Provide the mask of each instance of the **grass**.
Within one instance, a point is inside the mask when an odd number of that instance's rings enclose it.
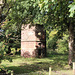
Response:
[[[10,62],[7,60],[2,60],[2,61],[1,65],[5,67],[7,69],[13,70],[15,72],[13,73],[19,74],[24,73],[28,73],[30,75],[48,75],[49,73],[49,67],[53,68],[52,69],[52,75],[72,75],[72,71],[68,65],[68,55],[55,55],[51,54],[53,55],[50,54],[48,57],[44,58],[26,58],[19,56],[21,55],[17,55],[10,57],[12,58],[12,62]]]

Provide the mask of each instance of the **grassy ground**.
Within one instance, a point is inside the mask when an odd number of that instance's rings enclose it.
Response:
[[[3,66],[6,68],[14,71],[14,73],[19,74],[23,73],[22,74],[24,73],[24,74],[25,75],[26,72],[27,73],[30,75],[48,75],[49,73],[49,67],[53,68],[52,69],[52,75],[73,75],[72,72],[72,71],[68,65],[68,55],[49,55],[48,57],[44,58],[25,58],[18,55],[13,56],[10,58],[12,58],[12,62],[10,62],[7,60],[3,60],[1,64]]]

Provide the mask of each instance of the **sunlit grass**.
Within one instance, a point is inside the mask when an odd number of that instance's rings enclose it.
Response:
[[[63,75],[61,74],[66,73],[67,74],[68,72],[68,75],[71,73],[71,75],[72,75],[72,70],[66,70],[71,68],[66,66],[69,64],[68,63],[68,55],[49,55],[48,57],[44,58],[27,58],[21,57],[20,55],[16,55],[11,57],[12,58],[12,62],[11,62],[7,60],[2,60],[1,66],[2,64],[5,68],[15,71],[13,72],[17,74],[24,73],[28,73],[32,75],[33,74],[34,75],[36,75],[34,74],[38,72],[43,73],[39,75],[45,74],[43,75],[48,75],[49,73],[49,67],[53,68],[52,69],[52,75]]]

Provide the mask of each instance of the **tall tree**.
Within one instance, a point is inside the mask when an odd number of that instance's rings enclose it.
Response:
[[[0,12],[0,34],[1,32],[0,37],[0,53],[1,55],[1,50],[4,54],[4,50],[6,53],[10,53],[11,51],[10,47],[11,48],[16,48],[14,49],[19,48],[20,48],[20,43],[21,35],[20,37],[21,33],[21,28],[19,24],[18,26],[19,22],[18,24],[17,22],[17,27],[15,22],[14,24],[13,20],[12,23],[10,18],[8,18],[9,13],[13,6],[14,1],[10,0],[1,0],[0,3],[1,3]],[[2,49],[2,48],[3,48],[4,49]]]
[[[61,29],[59,30],[61,33],[61,34],[67,29],[68,29],[69,35],[69,43],[68,41],[69,45],[69,64],[71,64],[73,59],[74,45],[74,30],[75,24],[74,23],[75,19],[74,21],[75,17],[75,14],[74,16],[75,12],[75,7],[74,9],[75,5],[74,4],[75,2],[68,0],[67,1],[63,0],[59,1],[60,0],[40,0],[39,4],[41,12],[45,12],[43,13],[47,12],[48,18],[46,24],[50,24],[52,27],[57,28],[57,27]],[[71,12],[69,17],[69,11]],[[69,9],[69,7],[71,7],[70,10]]]

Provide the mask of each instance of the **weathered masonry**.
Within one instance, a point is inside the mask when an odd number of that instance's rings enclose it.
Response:
[[[22,26],[21,35],[21,56],[28,57],[42,57],[46,56],[46,32],[44,31],[44,27],[42,25],[38,25],[32,26],[30,28],[30,24],[26,25],[24,25]]]

